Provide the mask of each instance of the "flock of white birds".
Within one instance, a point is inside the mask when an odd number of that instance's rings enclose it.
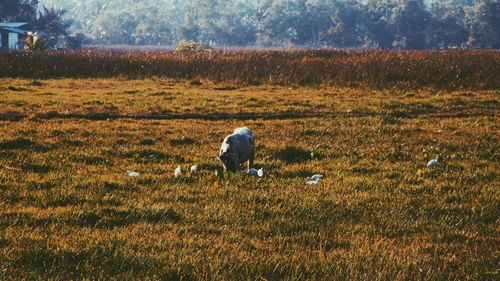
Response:
[[[316,185],[320,183],[324,178],[324,175],[318,174],[314,174],[316,175],[311,176],[309,181],[306,182],[307,185]],[[264,175],[263,168],[258,169],[252,168],[249,169],[244,171],[244,173],[254,176],[263,177]],[[426,166],[430,168],[431,167],[435,165],[440,161],[439,157],[434,158],[436,159],[431,159],[427,164]],[[178,165],[174,172],[175,179],[181,176],[182,174],[182,170],[181,165]],[[198,166],[193,164],[190,168],[190,174],[194,174],[198,172]],[[129,171],[127,171],[128,176],[131,177],[138,177],[141,175],[137,172]]]

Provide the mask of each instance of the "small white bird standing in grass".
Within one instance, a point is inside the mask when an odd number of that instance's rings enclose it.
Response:
[[[307,181],[306,184],[309,185],[315,185],[319,184],[324,177],[325,176],[320,174],[316,174],[312,176],[311,177],[312,181]]]
[[[245,171],[245,172],[250,175],[254,176],[257,175],[259,177],[263,177],[264,173],[262,168],[258,169],[258,170],[254,168],[251,168]]]
[[[438,163],[438,162],[440,159],[441,158],[437,157],[436,158],[431,160],[427,163],[427,167],[431,167]]]
[[[181,169],[181,165],[178,165],[178,166],[175,170],[174,174],[176,178],[180,176],[182,172]]]
[[[257,172],[258,177],[263,177],[264,174],[263,169],[264,168],[260,168]]]
[[[127,171],[129,177],[138,177],[140,174],[137,172]]]
[[[197,165],[193,165],[192,167],[191,165],[190,172],[191,174],[196,173],[198,169]]]
[[[310,177],[312,178],[310,179],[315,180],[320,180],[324,178],[324,176],[320,174],[316,174]]]

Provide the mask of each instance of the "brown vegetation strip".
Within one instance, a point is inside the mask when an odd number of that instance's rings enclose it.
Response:
[[[389,88],[393,87],[422,88],[429,87],[447,89],[496,89],[500,87],[500,51],[414,51],[408,52],[364,51],[308,50],[306,51],[222,51],[205,54],[184,54],[149,52],[101,52],[97,51],[79,52],[69,52],[25,53],[21,52],[1,53],[0,68],[0,77],[49,78],[94,78],[115,77],[136,78],[159,77],[178,79],[190,79],[194,83],[201,83],[205,80],[240,84],[313,85],[355,86],[375,88]]]
[[[465,113],[437,113],[415,112],[392,112],[370,111],[353,111],[351,112],[333,112],[311,113],[292,113],[294,112],[273,114],[267,113],[250,113],[228,114],[221,113],[205,114],[148,114],[144,115],[108,114],[65,114],[50,112],[52,113],[30,115],[20,114],[0,114],[0,121],[20,121],[27,118],[42,119],[73,119],[96,120],[111,120],[124,119],[147,120],[186,120],[191,119],[215,121],[222,120],[276,120],[295,119],[318,118],[349,117],[386,116],[391,116],[403,118],[429,117],[434,118],[463,118],[481,116],[495,116],[498,114],[484,111],[483,112]]]

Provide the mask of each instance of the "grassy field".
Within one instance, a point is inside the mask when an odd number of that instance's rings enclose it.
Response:
[[[498,280],[500,259],[499,120],[499,90],[403,90],[396,88],[377,90],[357,88],[219,85],[203,81],[160,79],[133,80],[121,79],[64,79],[39,81],[3,78],[0,84],[0,279],[87,279],[280,280],[313,279],[342,280]],[[210,156],[217,153],[222,139],[235,128],[245,125],[254,130],[257,146],[256,167],[265,169],[263,179],[241,175],[219,178],[214,173],[221,165]],[[327,176],[317,186],[306,185],[307,177],[317,173]],[[439,155],[445,160],[428,169],[425,163]],[[183,176],[175,179],[174,168],[182,164]],[[199,174],[186,172],[193,163],[200,167]],[[139,178],[128,177],[127,171],[140,172]]]

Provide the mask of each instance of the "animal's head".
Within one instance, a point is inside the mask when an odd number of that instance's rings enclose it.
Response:
[[[222,152],[218,157],[221,161],[223,165],[224,171],[227,172],[229,171],[234,173],[238,170],[239,162],[238,163],[238,158],[236,153],[228,152]]]

